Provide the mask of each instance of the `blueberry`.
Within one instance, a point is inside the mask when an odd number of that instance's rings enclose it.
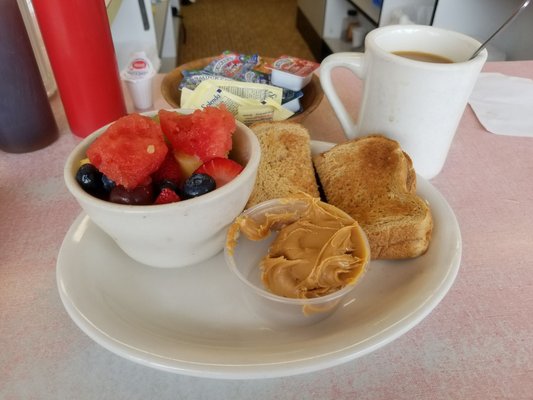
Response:
[[[106,174],[102,174],[101,180],[102,182],[103,188],[106,193],[110,193],[112,189],[116,186],[116,183],[105,175]]]
[[[182,193],[185,198],[192,198],[197,197],[210,192],[216,188],[216,184],[214,179],[210,176],[206,174],[197,173],[190,176],[184,183]]]
[[[76,174],[76,179],[77,181],[83,189],[83,190],[92,195],[101,198],[104,194],[104,187],[102,181],[102,173],[93,165],[89,163],[81,165]]]

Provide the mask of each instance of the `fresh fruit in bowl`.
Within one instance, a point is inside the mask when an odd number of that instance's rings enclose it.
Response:
[[[260,146],[254,133],[242,123],[225,117],[226,110],[197,110],[192,113],[179,110],[132,114],[98,130],[83,140],[69,155],[64,170],[65,185],[92,221],[116,241],[119,247],[135,260],[144,264],[161,267],[178,267],[191,265],[206,260],[222,250],[226,228],[244,208],[254,184],[260,157]],[[177,131],[166,131],[160,120],[179,120],[181,134],[187,124],[197,132],[193,147],[177,147],[186,140],[171,138],[178,135]],[[188,186],[200,175],[213,182],[206,190],[204,181],[192,196]],[[187,154],[199,164],[189,169],[182,167],[178,154]],[[216,150],[206,151],[204,144]],[[211,138],[201,137],[200,131]]]
[[[78,170],[76,177],[81,187],[87,192],[101,199],[122,204],[136,205],[165,204],[199,196],[210,192],[230,182],[243,170],[243,166],[227,157],[232,148],[232,135],[236,128],[235,118],[223,106],[220,108],[208,107],[202,110],[197,110],[190,114],[181,114],[175,111],[159,110],[156,119],[137,114],[128,115],[111,124],[87,149],[87,158]],[[208,175],[204,177],[194,176],[199,174]]]

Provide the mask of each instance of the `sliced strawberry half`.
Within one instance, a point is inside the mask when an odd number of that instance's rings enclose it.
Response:
[[[217,188],[221,187],[229,182],[239,175],[243,168],[240,164],[228,158],[216,157],[206,162],[195,171],[195,173],[201,173],[206,174],[210,176],[215,180]]]
[[[154,202],[154,204],[167,204],[180,201],[180,197],[176,194],[176,192],[169,188],[164,187],[161,191]]]

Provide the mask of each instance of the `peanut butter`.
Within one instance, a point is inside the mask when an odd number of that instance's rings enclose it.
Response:
[[[356,282],[363,272],[369,258],[368,243],[358,223],[345,213],[335,207],[307,195],[300,195],[293,198],[283,199],[283,211],[267,213],[259,217],[242,216],[237,219],[230,230],[228,246],[234,248],[239,230],[251,240],[260,240],[268,236],[272,230],[279,232],[261,263],[262,280],[266,288],[276,295],[292,298],[313,298],[327,295]]]

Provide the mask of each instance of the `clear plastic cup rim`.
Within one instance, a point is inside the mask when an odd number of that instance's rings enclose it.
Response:
[[[237,266],[234,257],[226,245],[224,251],[225,260],[229,268],[244,285],[260,296],[269,300],[280,303],[300,306],[325,304],[334,301],[343,297],[355,288],[363,277],[367,270],[370,259],[370,255],[367,262],[364,266],[363,272],[359,275],[355,281],[334,292],[327,295],[313,298],[290,298],[277,295],[269,291],[254,284],[242,274]],[[287,201],[287,199],[271,199],[258,204],[244,211],[241,216],[261,214],[269,210],[276,209],[292,209],[299,204],[305,205],[305,202],[296,199],[293,201]],[[365,233],[359,225],[360,232],[365,241],[368,249],[368,240]],[[235,253],[239,251],[239,242],[232,251]]]

